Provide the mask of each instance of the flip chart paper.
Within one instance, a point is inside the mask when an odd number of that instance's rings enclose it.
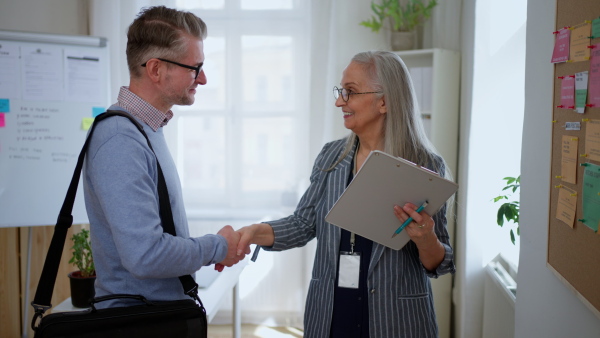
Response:
[[[556,214],[556,218],[562,221],[568,225],[573,229],[576,214],[577,198],[576,191],[565,187],[561,187],[559,191],[558,202]]]
[[[0,45],[0,93],[2,93],[2,98],[15,99],[20,98],[19,85],[20,85],[19,72],[20,67],[19,64],[20,56],[19,49],[19,45],[3,41]]]
[[[60,101],[64,99],[63,80],[62,48],[46,46],[42,47],[30,46],[22,46],[21,49],[22,64],[21,73],[23,89],[22,90],[23,99],[31,101]]]
[[[561,172],[561,176],[563,181],[569,183],[576,184],[577,166],[577,161],[578,155],[577,151],[578,147],[578,138],[572,136],[564,135],[562,138],[562,149]]]
[[[65,95],[67,101],[82,102],[90,102],[94,103],[101,102],[103,93],[102,89],[103,81],[96,74],[101,71],[102,67],[101,62],[105,61],[100,56],[101,52],[94,53],[89,51],[83,52],[69,49],[65,49],[65,67],[64,71],[65,87],[66,90]]]

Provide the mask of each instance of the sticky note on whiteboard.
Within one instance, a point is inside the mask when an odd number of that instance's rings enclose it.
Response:
[[[92,115],[94,118],[103,113],[107,110],[106,109],[102,107],[93,107],[92,110]]]
[[[10,112],[10,100],[8,99],[0,99],[0,112],[1,112],[5,113]]]
[[[83,118],[82,121],[82,130],[89,130],[89,129],[93,123],[94,122],[94,118]]]

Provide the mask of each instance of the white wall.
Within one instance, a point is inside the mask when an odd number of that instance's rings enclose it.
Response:
[[[527,38],[526,83],[525,116],[523,132],[521,196],[521,240],[516,307],[516,321],[515,338],[558,337],[596,338],[600,336],[600,318],[596,317],[546,266],[546,257],[548,236],[547,232],[549,209],[549,194],[551,147],[551,107],[553,91],[553,66],[549,61],[553,47],[553,36],[551,32],[555,30],[555,1],[541,0],[529,0],[528,5]]]
[[[28,0],[0,0],[0,29],[4,30],[73,35],[88,35],[88,10],[87,1],[75,0],[54,0],[50,1]]]

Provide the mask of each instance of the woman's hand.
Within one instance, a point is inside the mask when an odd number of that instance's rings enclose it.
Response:
[[[398,206],[394,206],[394,213],[402,225],[409,217],[412,217],[413,221],[407,225],[404,229],[412,240],[419,247],[438,240],[434,231],[435,223],[431,216],[424,211],[420,213],[416,213],[417,206],[411,203],[407,203],[402,207]]]
[[[409,224],[404,229],[412,240],[416,245],[418,249],[421,262],[426,269],[430,271],[434,271],[444,259],[445,254],[445,250],[434,231],[435,227],[435,223],[432,217],[424,211],[416,212],[417,206],[411,203],[407,203],[402,207],[398,206],[394,206],[394,212],[401,224],[411,216],[414,220]]]

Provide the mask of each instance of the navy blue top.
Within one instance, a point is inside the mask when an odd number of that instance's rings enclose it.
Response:
[[[338,259],[334,295],[334,301],[331,330],[330,335],[331,338],[369,338],[369,332],[368,291],[367,284],[367,276],[373,243],[372,241],[355,234],[355,241],[354,252],[361,254],[360,263],[359,284],[358,289],[338,287],[339,273],[339,252]],[[341,228],[340,251],[349,252],[351,248],[350,241],[350,232]],[[349,176],[348,184],[353,180],[352,169]]]

